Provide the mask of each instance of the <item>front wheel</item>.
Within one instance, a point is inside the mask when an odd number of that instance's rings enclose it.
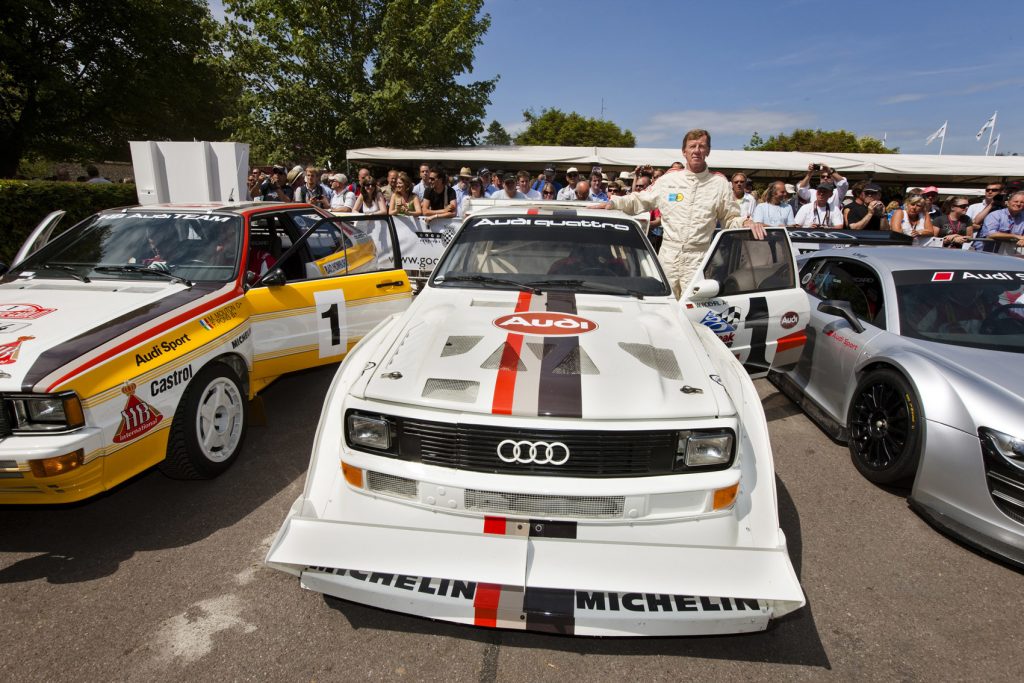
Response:
[[[848,414],[849,440],[848,444],[854,466],[865,478],[877,484],[891,485],[908,483],[915,474],[923,440],[925,424],[920,404],[911,386],[900,373],[888,368],[869,372],[857,385]]]
[[[238,456],[247,426],[247,405],[240,381],[235,372],[224,363],[214,362],[203,368],[188,386],[175,414],[168,443],[167,455],[159,468],[168,476],[178,479],[207,479],[215,477],[227,469]]]

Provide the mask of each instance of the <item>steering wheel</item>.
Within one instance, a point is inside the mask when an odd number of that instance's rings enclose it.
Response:
[[[1015,302],[1008,304],[1000,305],[987,315],[980,325],[979,332],[983,334],[1009,334],[1024,333],[1024,303]],[[1014,309],[1022,311],[1022,317],[1004,315],[1009,311]]]

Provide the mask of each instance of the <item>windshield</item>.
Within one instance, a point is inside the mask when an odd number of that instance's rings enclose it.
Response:
[[[228,282],[236,276],[243,225],[239,216],[211,214],[128,212],[96,215],[72,228],[27,258],[11,275],[24,277],[31,273],[38,277],[70,277],[86,281],[94,279],[155,279],[172,275],[177,279],[195,282]]]
[[[1019,353],[1024,352],[1024,272],[982,271],[929,271],[902,271],[894,273],[901,335],[944,344]]]
[[[513,289],[519,284],[537,289],[568,288],[600,292],[658,296],[670,293],[655,255],[634,223],[611,218],[578,217],[570,212],[566,215],[486,216],[470,219],[456,234],[454,243],[435,270],[431,282],[435,286],[479,287]]]

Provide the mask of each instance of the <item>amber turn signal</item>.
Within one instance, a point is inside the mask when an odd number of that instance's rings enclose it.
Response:
[[[64,474],[81,466],[84,461],[84,451],[80,449],[71,453],[39,460],[32,460],[29,464],[34,477],[41,478],[55,476]]]
[[[359,468],[350,465],[342,461],[341,464],[344,478],[349,484],[356,488],[363,488],[363,470]]]
[[[713,509],[718,510],[728,508],[734,503],[738,493],[739,483],[725,488],[715,490],[713,497]]]

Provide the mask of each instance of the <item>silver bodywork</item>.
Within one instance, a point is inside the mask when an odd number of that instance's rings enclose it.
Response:
[[[1021,462],[986,454],[978,431],[984,427],[1020,438],[1024,432],[1024,366],[1019,352],[980,349],[910,338],[897,308],[894,274],[909,271],[933,271],[932,281],[938,282],[949,273],[975,272],[974,277],[990,276],[1011,291],[1024,286],[1024,262],[1015,258],[961,251],[899,247],[858,248],[823,250],[801,257],[801,282],[806,291],[821,266],[834,261],[855,262],[874,271],[882,288],[882,308],[872,320],[861,319],[863,330],[859,332],[846,318],[817,310],[822,300],[809,292],[810,314],[806,343],[800,361],[788,371],[771,373],[770,380],[801,405],[811,417],[839,441],[849,441],[851,407],[859,380],[877,368],[890,368],[903,375],[915,392],[924,418],[924,431],[920,457],[909,499],[910,505],[935,526],[976,547],[1019,566],[1024,566],[1024,470]]]

